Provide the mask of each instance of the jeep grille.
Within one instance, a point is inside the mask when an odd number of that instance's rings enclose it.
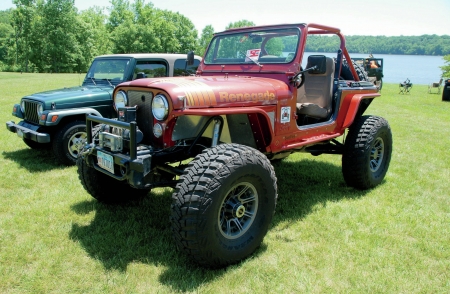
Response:
[[[149,143],[149,138],[153,138],[153,116],[151,106],[152,105],[153,93],[152,92],[136,91],[128,91],[128,97],[129,101],[128,105],[132,107],[137,106],[136,117],[137,115],[137,124],[139,129],[143,132],[144,136],[144,142]]]
[[[39,104],[37,101],[24,100],[25,104],[25,108],[24,119],[31,122],[38,124],[39,122],[39,117],[37,112],[37,108]]]

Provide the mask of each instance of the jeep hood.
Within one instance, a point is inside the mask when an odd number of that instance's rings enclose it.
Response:
[[[52,90],[33,94],[25,96],[24,99],[30,99],[42,102],[45,104],[45,109],[49,109],[51,105],[54,105],[54,109],[60,109],[82,107],[88,107],[97,105],[103,101],[111,101],[111,98],[113,87],[109,86],[93,86],[90,85],[86,86],[82,86]]]
[[[174,109],[179,109],[183,107],[183,102],[178,98],[186,96],[187,106],[191,108],[216,107],[243,106],[251,106],[277,104],[279,99],[284,99],[292,97],[292,93],[286,83],[275,79],[255,77],[226,77],[213,76],[209,77],[189,77],[183,78],[179,77],[173,78],[143,79],[122,83],[121,86],[143,87],[158,88],[168,93],[172,97]]]

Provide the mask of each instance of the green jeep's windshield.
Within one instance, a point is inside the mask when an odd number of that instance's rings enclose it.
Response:
[[[83,84],[89,84],[100,85],[108,84],[117,85],[125,80],[124,76],[128,65],[130,63],[130,59],[103,59],[95,59],[92,64],[87,74]]]
[[[300,36],[300,31],[295,28],[289,28],[287,29],[280,29],[266,30],[247,32],[241,32],[219,35],[212,40],[205,57],[205,64],[231,64],[254,63],[258,64],[277,63],[289,63],[294,59],[297,49]]]

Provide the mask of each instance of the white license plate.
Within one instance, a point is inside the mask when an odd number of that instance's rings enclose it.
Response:
[[[97,157],[98,165],[102,168],[114,174],[114,165],[113,158],[111,155],[103,153],[104,152],[98,151],[97,152]]]
[[[23,138],[23,133],[21,129],[17,129],[17,133],[18,137]]]

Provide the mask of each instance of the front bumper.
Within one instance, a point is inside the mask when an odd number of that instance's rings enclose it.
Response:
[[[147,152],[140,153],[137,149],[136,143],[136,123],[126,123],[115,120],[107,119],[95,116],[87,115],[87,143],[81,155],[88,165],[101,172],[117,180],[122,181],[126,180],[132,186],[136,188],[152,188],[151,184],[145,182],[144,177],[150,173],[152,162],[152,156]],[[124,154],[105,149],[93,143],[92,132],[92,126],[91,122],[105,124],[126,129],[130,131],[129,150],[129,154]],[[109,158],[107,166],[110,166],[109,170],[105,168],[105,163],[102,168],[99,163],[99,153],[104,155],[101,156],[103,163],[108,158]]]
[[[39,126],[28,123],[24,121],[20,121],[17,125],[14,121],[9,121],[7,122],[6,123],[6,128],[10,131],[14,133],[17,133],[18,136],[22,138],[31,140],[40,143],[48,143],[51,141],[50,134],[46,133],[38,132]]]

